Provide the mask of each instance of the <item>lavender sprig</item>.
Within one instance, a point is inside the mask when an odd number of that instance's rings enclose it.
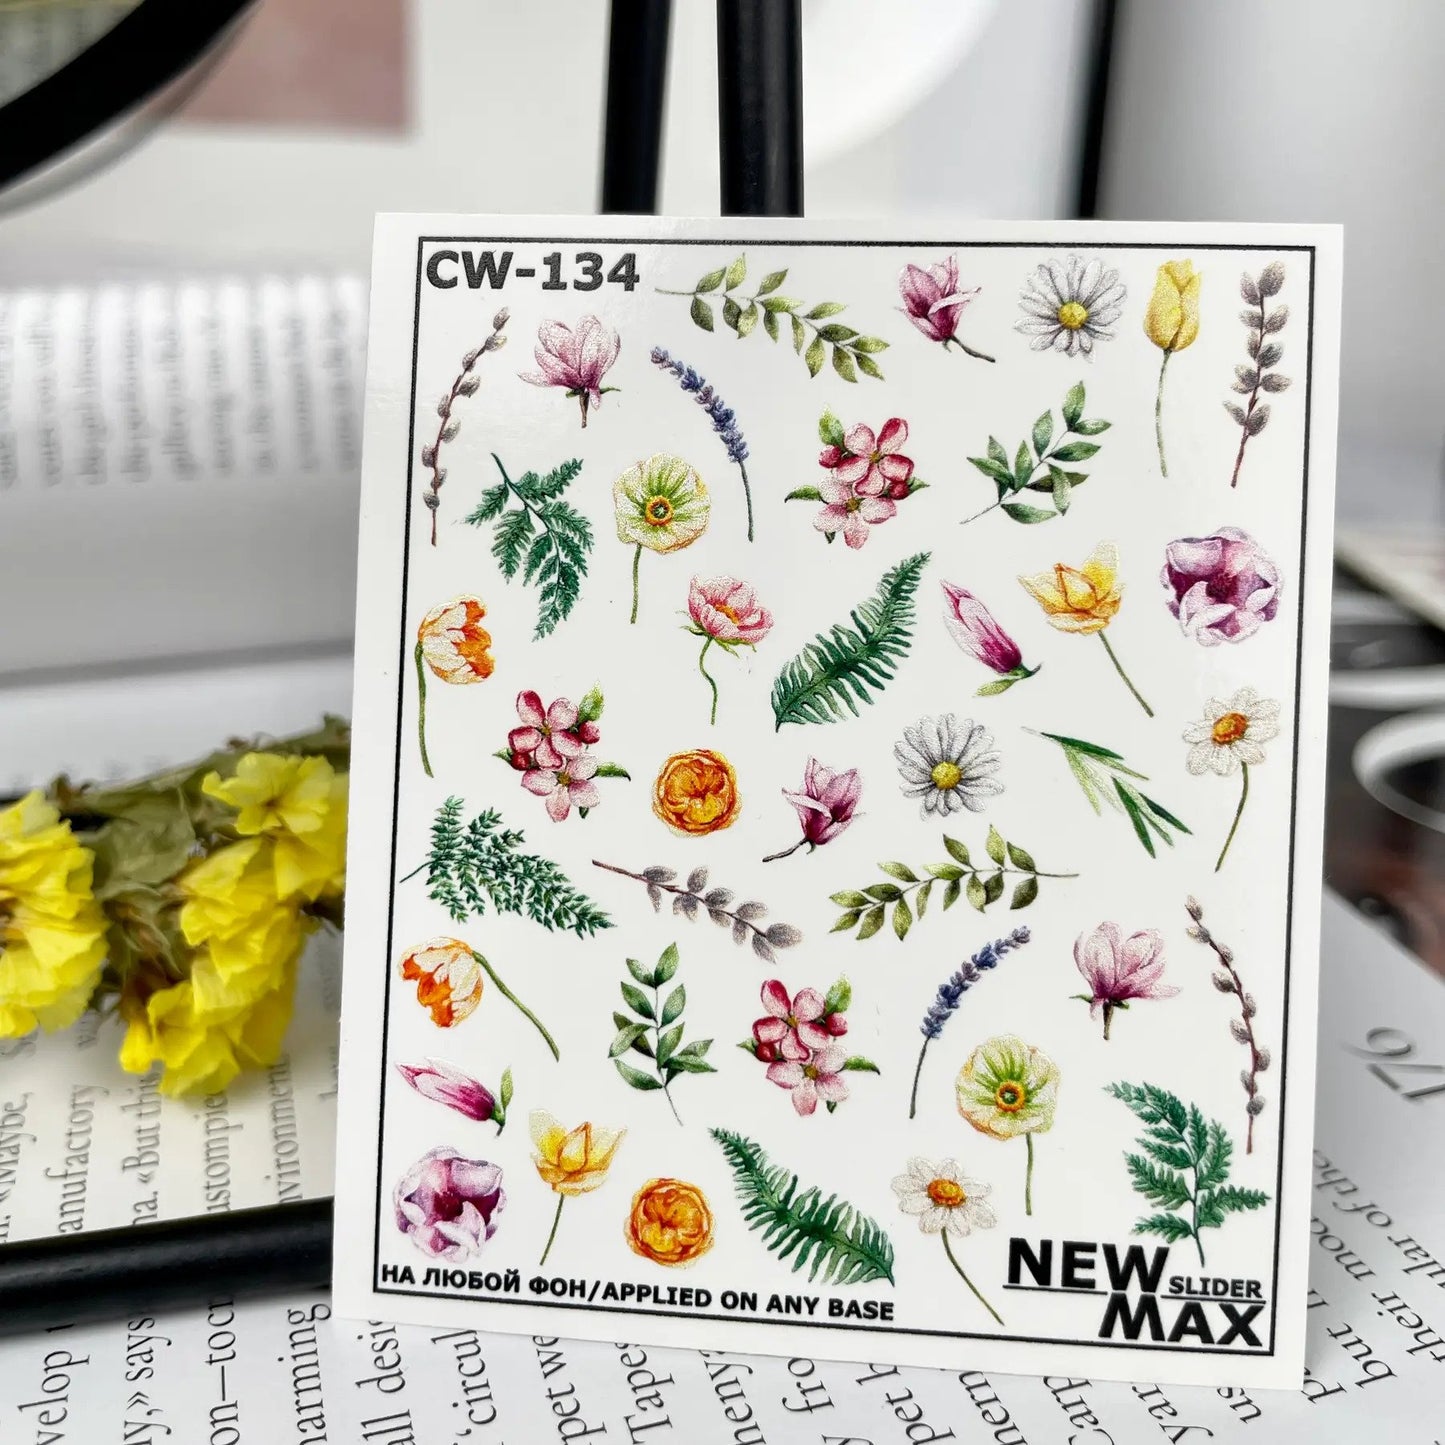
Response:
[[[737,425],[734,412],[695,369],[672,357],[664,348],[654,347],[651,353],[652,363],[675,377],[684,391],[693,394],[695,400],[705,411],[715,431],[723,443],[731,461],[739,467],[744,487],[748,522],[748,541],[754,541],[753,512],[750,485],[745,463],[749,454],[746,441]]]
[[[934,1000],[929,1006],[919,1028],[925,1040],[920,1050],[910,1102],[909,1118],[915,1117],[918,1087],[923,1063],[928,1044],[940,1036],[946,1021],[959,1007],[963,994],[977,982],[985,972],[994,969],[1006,953],[1030,942],[1030,929],[1021,926],[1005,937],[986,944],[939,986]]]

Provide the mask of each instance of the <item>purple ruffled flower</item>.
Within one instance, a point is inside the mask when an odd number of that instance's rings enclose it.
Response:
[[[1249,638],[1278,612],[1280,578],[1277,566],[1246,531],[1226,526],[1207,538],[1180,538],[1168,544],[1160,581],[1170,595],[1167,604],[1186,634],[1207,647]]]
[[[459,1262],[476,1255],[495,1232],[506,1198],[502,1185],[502,1170],[491,1162],[467,1159],[451,1146],[437,1146],[421,1157],[398,1183],[393,1194],[397,1225],[425,1253],[448,1262]]]

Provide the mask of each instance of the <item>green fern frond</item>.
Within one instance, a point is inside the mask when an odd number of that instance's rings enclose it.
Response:
[[[556,862],[521,851],[526,838],[520,830],[504,830],[499,812],[487,809],[462,827],[463,799],[451,796],[439,809],[431,829],[432,847],[426,865],[428,895],[444,907],[456,923],[485,914],[489,905],[499,913],[520,913],[550,930],[569,930],[581,937],[612,926],[610,918],[570,882]]]
[[[781,670],[773,685],[772,700],[776,729],[787,723],[828,723],[859,714],[858,703],[871,704],[909,652],[914,618],[914,597],[930,553],[918,553],[900,563],[884,574],[874,595],[850,611],[850,624],[835,624],[827,634],[821,633]]]
[[[715,1128],[709,1131],[723,1150],[734,1173],[736,1190],[744,1220],[750,1229],[761,1232],[763,1244],[781,1260],[791,1259],[794,1273],[809,1265],[809,1280],[831,1285],[846,1285],[882,1278],[893,1284],[894,1246],[881,1226],[832,1194],[824,1198],[816,1186],[801,1191],[797,1176],[770,1162],[759,1144],[732,1131]]]

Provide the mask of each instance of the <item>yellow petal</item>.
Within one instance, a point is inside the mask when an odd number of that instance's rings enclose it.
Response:
[[[558,1120],[545,1110],[537,1109],[529,1114],[529,1133],[537,1153],[542,1160],[551,1162],[557,1159],[566,1136],[566,1132]]]
[[[1097,601],[1097,590],[1094,582],[1088,575],[1060,563],[1056,569],[1061,590],[1067,607],[1074,612],[1089,612]]]
[[[1047,613],[1066,611],[1068,604],[1057,584],[1055,571],[1050,571],[1028,576],[1019,576],[1019,582]]]
[[[579,1171],[588,1166],[591,1147],[591,1125],[584,1122],[567,1135],[556,1158],[556,1162],[559,1167],[569,1172]]]
[[[1099,543],[1082,567],[1082,573],[1100,598],[1108,597],[1115,592],[1118,566],[1117,546],[1111,541],[1104,541]]]

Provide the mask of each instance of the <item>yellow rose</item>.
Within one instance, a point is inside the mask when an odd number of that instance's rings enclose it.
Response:
[[[1181,351],[1193,343],[1198,336],[1201,277],[1189,260],[1164,262],[1157,270],[1155,286],[1144,315],[1144,331],[1153,344],[1167,352]]]
[[[1060,562],[1049,572],[1019,577],[1020,583],[1041,606],[1049,623],[1061,631],[1086,634],[1101,631],[1118,613],[1122,600],[1122,589],[1117,580],[1118,556],[1113,542],[1101,542],[1079,571]]]
[[[625,1236],[630,1248],[640,1256],[665,1266],[686,1265],[707,1252],[713,1244],[713,1217],[705,1196],[695,1184],[669,1178],[649,1179],[635,1195],[625,1229]]]
[[[653,808],[655,815],[678,832],[690,835],[704,835],[730,826],[736,819],[740,805],[736,773],[725,756],[712,750],[698,749],[669,756],[655,781]]]
[[[535,1152],[534,1163],[542,1180],[559,1195],[574,1196],[592,1191],[603,1183],[625,1130],[610,1130],[585,1122],[570,1131],[565,1130],[558,1120],[544,1110],[534,1110],[529,1117],[529,1128]]]
[[[92,892],[93,854],[76,840],[67,821],[36,791],[0,813],[0,1037],[21,1037],[39,1026],[48,1030],[67,1028],[82,1014],[98,981],[106,953],[106,919]]]

